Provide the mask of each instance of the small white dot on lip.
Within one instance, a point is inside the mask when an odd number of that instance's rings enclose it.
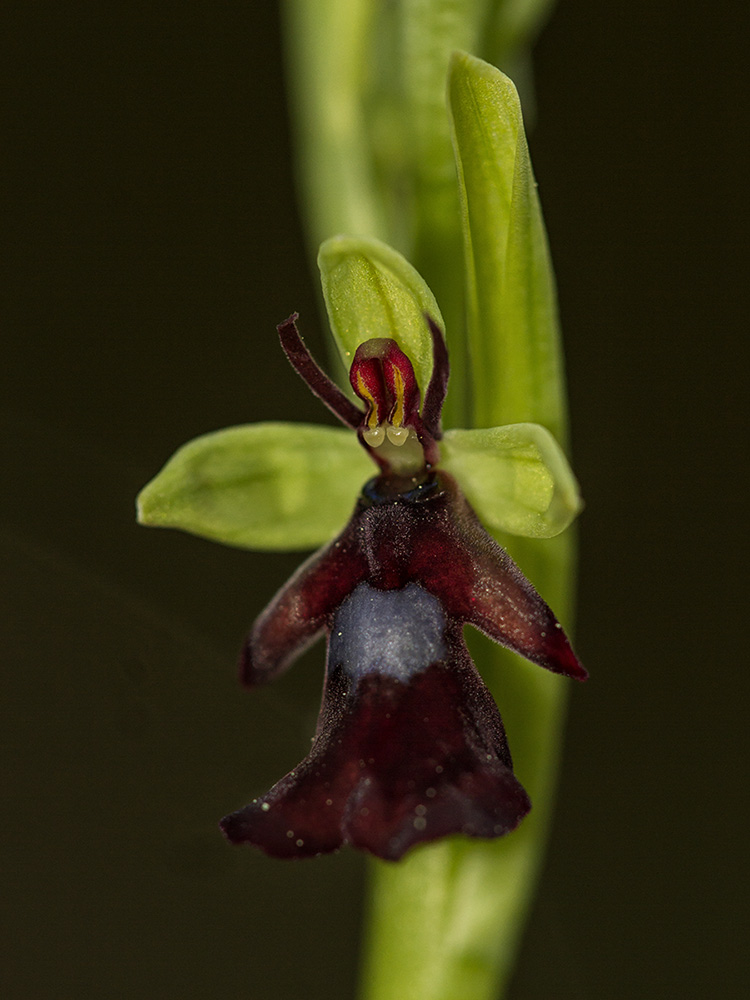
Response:
[[[296,846],[301,847],[304,845],[304,840],[300,838],[296,840]]]
[[[292,830],[288,830],[286,834],[286,835],[288,838],[292,838],[294,835],[294,831]]]
[[[427,822],[425,818],[420,816],[413,820],[413,825],[415,829],[421,831],[426,828]]]
[[[265,812],[269,811],[270,809],[270,804],[266,802],[265,802],[261,804],[261,810]]]

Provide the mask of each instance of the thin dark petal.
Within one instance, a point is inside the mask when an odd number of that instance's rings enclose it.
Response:
[[[576,656],[562,627],[550,608],[504,550],[490,539],[492,545],[478,543],[475,553],[474,564],[475,577],[471,595],[470,613],[466,617],[466,621],[499,643],[513,650],[532,662],[551,671],[583,682],[589,677],[587,672]],[[475,527],[485,535],[484,530],[477,520]]]
[[[544,600],[504,550],[489,535],[450,474],[439,472],[426,479],[421,497],[410,503],[404,494],[392,500],[387,490],[390,479],[386,476],[368,485],[369,497],[383,496],[383,501],[360,506],[354,518],[358,523],[357,537],[367,563],[367,580],[382,590],[399,589],[414,580],[437,598],[450,617],[473,625],[489,637],[546,669],[583,681],[588,675],[574,654],[562,628]]]
[[[433,343],[433,368],[429,384],[425,393],[422,415],[423,424],[428,432],[436,441],[442,437],[441,422],[441,414],[447,392],[449,377],[449,361],[447,347],[443,333],[437,324],[429,315],[424,315],[430,329]]]
[[[360,549],[356,524],[351,522],[339,537],[304,563],[273,599],[256,621],[244,645],[240,659],[240,676],[246,686],[256,686],[281,674],[321,632],[333,611],[366,574],[366,563]]]
[[[363,414],[343,393],[339,388],[322,370],[310,353],[295,326],[299,314],[295,313],[277,327],[282,348],[293,367],[313,392],[329,409],[332,413],[346,425],[354,429],[358,428],[362,420]]]
[[[562,627],[549,607],[509,559],[503,576],[499,579],[496,566],[491,566],[491,574],[478,579],[473,610],[467,621],[495,641],[513,650],[532,662],[553,672],[584,682],[589,675],[576,656]]]
[[[472,664],[458,631],[453,628],[447,637],[449,660],[435,663],[405,681],[372,671],[356,677],[340,666],[333,669],[327,685],[317,735],[308,758],[261,799],[222,821],[222,829],[233,843],[252,843],[274,857],[303,857],[333,850],[347,843],[388,860],[398,860],[413,845],[456,833],[477,837],[498,837],[515,827],[531,807],[525,792],[513,775],[504,730],[496,706]]]
[[[410,568],[414,577],[439,598],[449,613],[474,626],[494,640],[548,670],[579,680],[585,680],[588,675],[576,656],[559,622],[530,582],[507,554],[486,531],[453,479],[447,473],[439,473],[444,508],[428,519],[413,534]]]

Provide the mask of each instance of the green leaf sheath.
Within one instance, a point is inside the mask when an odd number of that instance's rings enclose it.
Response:
[[[425,318],[426,312],[442,327],[443,320],[435,298],[420,274],[396,251],[377,240],[351,237],[335,237],[322,243],[318,258],[324,297],[333,334],[346,370],[350,368],[357,346],[370,338],[390,337],[396,339],[413,364],[418,383],[423,395],[432,371],[432,341]]]
[[[525,421],[541,423],[563,443],[566,429],[555,287],[547,241],[526,142],[517,91],[510,80],[493,67],[464,53],[454,54],[449,75],[449,100],[463,213],[471,383],[474,387],[474,426],[484,426]]]
[[[549,538],[560,533],[572,522],[580,508],[577,483],[563,453],[550,433],[538,424],[515,424],[486,429],[448,431],[441,443],[441,465],[454,475],[485,526],[492,530],[533,538]]]
[[[230,428],[199,437],[180,448],[153,480],[144,487],[137,500],[139,522],[146,525],[176,528],[230,545],[261,550],[298,550],[315,548],[329,541],[349,520],[362,485],[375,470],[351,431],[320,426],[269,422]]]

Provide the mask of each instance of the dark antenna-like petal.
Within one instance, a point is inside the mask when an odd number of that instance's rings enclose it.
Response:
[[[433,368],[429,384],[425,393],[422,415],[422,419],[426,429],[434,439],[440,440],[442,436],[441,421],[441,414],[447,392],[449,376],[449,361],[447,347],[443,333],[437,324],[430,315],[425,313],[425,319],[430,329],[433,343]]]
[[[323,371],[314,359],[304,343],[296,325],[299,314],[295,313],[277,327],[282,348],[292,366],[312,391],[342,423],[357,430],[362,422],[363,414],[344,394],[339,388]]]

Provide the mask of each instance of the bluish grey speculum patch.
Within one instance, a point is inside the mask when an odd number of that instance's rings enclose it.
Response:
[[[439,599],[415,583],[410,583],[400,590],[381,591],[364,582],[358,585],[336,612],[329,641],[328,670],[332,671],[339,666],[355,678],[374,672],[390,676],[405,682],[434,663],[447,657],[443,637],[446,621]]]

